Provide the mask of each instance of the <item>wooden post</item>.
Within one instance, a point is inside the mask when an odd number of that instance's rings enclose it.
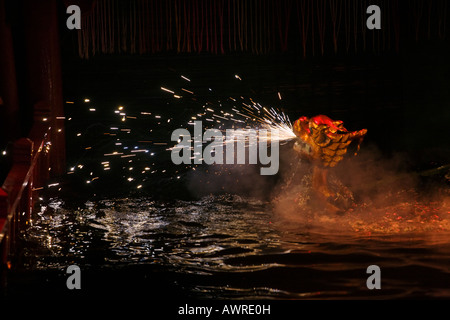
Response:
[[[0,187],[0,265],[2,266],[6,265],[8,256],[9,248],[9,236],[7,220],[9,207],[8,200],[8,194]]]
[[[18,234],[21,228],[25,226],[26,222],[31,215],[32,207],[32,175],[28,178],[28,182],[25,186],[23,183],[27,180],[27,176],[29,173],[32,162],[33,152],[33,147],[34,143],[28,138],[21,138],[14,143],[13,156],[13,167],[12,172],[16,172],[17,176],[14,195],[15,197],[19,196],[17,200],[19,201],[13,210],[15,210],[11,228],[11,250],[15,250],[15,246],[16,234]],[[22,190],[20,195],[21,188]]]
[[[11,27],[13,20],[9,14],[11,12],[6,12],[7,8],[5,0],[0,0],[0,86],[0,147],[10,141],[14,141],[19,136],[21,123],[18,118],[19,114],[19,104],[17,83],[14,53],[13,42]]]
[[[27,138],[21,138],[14,143],[13,154],[13,166],[4,183],[3,186],[4,191],[8,194],[9,204],[7,217],[9,225],[8,229],[10,238],[9,243],[10,248],[14,249],[15,241],[15,237],[20,227],[19,223],[20,214],[24,211],[26,215],[28,209],[23,210],[23,206],[27,204],[29,199],[29,190],[28,192],[29,185],[27,177],[30,171],[30,167],[32,162],[33,142]],[[28,200],[22,200],[23,197]]]
[[[44,143],[47,141],[51,141],[52,130],[47,130],[50,126],[49,120],[51,116],[51,109],[49,104],[42,101],[40,101],[33,106],[33,120],[35,124],[30,134],[30,138],[37,143],[41,143],[44,137]],[[43,183],[49,179],[49,170],[48,170],[51,166],[50,155],[44,152],[39,157],[35,165],[34,172],[34,178],[33,182],[37,187],[41,187]],[[50,153],[52,153],[55,151],[53,146]],[[37,144],[34,148],[38,148]]]
[[[28,138],[21,138],[14,143],[13,156],[13,162],[16,167],[20,169],[20,177],[19,181],[23,181],[30,169],[31,163],[32,165],[33,149],[34,143]],[[33,203],[32,200],[33,175],[32,173],[28,179],[28,183],[24,186],[22,185],[23,188],[22,193],[20,198],[20,202],[16,208],[15,231],[19,231],[19,228],[24,227],[28,220],[31,216]]]
[[[34,145],[33,141],[28,138],[21,138],[14,143],[13,156],[13,163],[16,164],[24,165],[28,167],[27,170],[31,164],[33,151],[33,145]]]
[[[42,101],[50,110],[50,115],[46,122],[51,129],[52,152],[50,153],[51,175],[56,176],[62,175],[66,171],[65,157],[66,159],[64,130],[58,131],[64,127],[64,113],[62,83],[62,76],[60,50],[59,35],[58,12],[58,0],[37,1],[33,0],[23,0],[23,9],[26,57],[27,77],[28,105],[33,106]]]
[[[1,187],[0,189],[0,219],[6,219],[8,210],[8,195]]]

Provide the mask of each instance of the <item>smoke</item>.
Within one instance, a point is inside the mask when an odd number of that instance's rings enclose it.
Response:
[[[302,230],[306,228],[311,229],[336,232],[361,232],[365,234],[379,233],[384,234],[432,231],[444,230],[450,232],[450,193],[448,187],[448,180],[443,173],[437,172],[426,177],[421,172],[414,170],[414,165],[409,156],[405,154],[397,153],[389,157],[385,155],[375,146],[366,145],[356,157],[352,157],[350,151],[347,158],[336,167],[329,170],[329,184],[337,190],[343,186],[347,187],[350,193],[343,198],[352,205],[341,212],[335,212],[328,207],[328,203],[322,198],[318,199],[311,187],[312,169],[311,164],[300,162],[300,165],[291,166],[285,174],[284,180],[278,186],[279,192],[273,199],[274,214],[279,220],[280,224],[290,228],[294,226]]]
[[[271,189],[274,183],[274,176],[264,176],[260,174],[260,165],[250,165],[244,164],[240,165],[228,164],[222,165],[213,165],[198,167],[187,174],[187,187],[192,196],[199,197],[214,194],[212,195],[228,193],[260,199],[267,201],[270,200]]]
[[[407,154],[397,153],[387,157],[374,145],[365,145],[356,156],[352,156],[352,150],[348,151],[347,157],[334,168],[329,169],[328,182],[332,191],[340,193],[341,197],[336,201],[327,201],[319,196],[312,188],[312,175],[313,167],[310,163],[300,160],[292,147],[292,142],[280,147],[280,170],[276,176],[261,176],[260,165],[219,165],[199,166],[187,174],[187,188],[193,197],[222,194],[233,194],[265,201],[272,210],[274,220],[283,228],[297,228],[301,230],[310,230],[339,233],[350,232],[392,234],[443,230],[450,231],[450,194],[448,186],[448,170],[425,175],[415,169],[414,162]],[[342,209],[337,211],[330,204]]]
[[[386,206],[390,195],[405,191],[411,191],[416,190],[419,184],[419,177],[416,173],[412,171],[412,165],[406,155],[397,153],[389,157],[384,156],[376,146],[367,146],[355,157],[348,157],[333,170],[333,173],[352,191],[359,202],[366,203],[376,207],[382,207]]]
[[[284,144],[274,149],[272,145],[267,152],[267,156],[261,157],[261,146],[259,146],[259,157],[256,164],[218,164],[198,166],[187,174],[187,187],[190,193],[195,197],[200,197],[212,194],[230,193],[255,198],[264,201],[271,201],[273,191],[282,175],[282,168],[286,167],[286,160],[288,157],[284,154],[286,149],[293,149]],[[268,171],[275,171],[274,168],[278,169],[276,174],[267,174]],[[234,153],[235,161],[229,161],[236,163],[237,154]]]

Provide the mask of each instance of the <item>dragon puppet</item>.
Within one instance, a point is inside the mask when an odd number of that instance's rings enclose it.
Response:
[[[341,212],[346,210],[348,205],[343,203],[342,199],[346,199],[346,194],[351,193],[348,189],[342,185],[338,188],[331,188],[328,177],[329,168],[335,167],[343,158],[347,151],[349,145],[354,141],[358,143],[356,152],[358,152],[363,139],[367,132],[367,129],[349,132],[344,126],[342,121],[335,121],[324,115],[318,115],[311,118],[301,117],[293,123],[293,130],[298,138],[294,146],[294,150],[298,152],[300,158],[308,160],[313,166],[311,185],[312,190],[319,199],[325,201],[328,210],[334,212]]]

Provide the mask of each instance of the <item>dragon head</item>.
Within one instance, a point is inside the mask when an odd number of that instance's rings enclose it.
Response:
[[[318,115],[311,118],[304,116],[301,117],[294,122],[293,131],[299,139],[296,149],[300,153],[307,156],[309,159],[318,160],[320,164],[326,167],[334,167],[337,163],[343,159],[343,155],[347,152],[348,145],[354,140],[358,140],[358,150],[363,138],[367,132],[367,128],[357,131],[349,132],[344,126],[343,121],[337,120],[333,120],[325,115]],[[299,147],[300,144],[307,146]]]

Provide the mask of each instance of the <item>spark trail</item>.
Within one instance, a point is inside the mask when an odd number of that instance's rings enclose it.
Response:
[[[79,149],[78,158],[69,163],[68,175],[81,175],[85,184],[91,187],[111,176],[123,179],[123,183],[131,190],[143,189],[147,182],[157,179],[164,179],[177,181],[186,170],[196,170],[196,165],[175,167],[169,162],[171,146],[170,133],[184,124],[187,130],[197,121],[202,121],[205,129],[217,129],[224,133],[229,129],[234,129],[237,134],[244,133],[246,129],[265,129],[270,133],[272,128],[279,130],[277,135],[261,135],[257,137],[260,142],[270,143],[275,140],[282,143],[296,138],[289,118],[284,112],[272,107],[264,106],[251,98],[218,95],[212,88],[200,86],[189,76],[181,75],[178,85],[160,84],[161,96],[170,107],[173,103],[178,108],[188,104],[195,113],[187,116],[188,120],[176,119],[180,114],[174,115],[152,107],[128,107],[126,103],[113,105],[109,107],[90,97],[81,97],[66,102],[69,115],[66,120],[74,136],[71,140]],[[242,81],[241,76],[235,76],[238,82]],[[93,136],[94,129],[98,129],[96,132],[97,136]],[[74,122],[79,125],[73,130]],[[230,141],[223,140],[224,146]],[[75,114],[70,114],[70,110],[74,110]],[[86,110],[80,115],[79,110]],[[56,186],[50,183],[48,187]]]

